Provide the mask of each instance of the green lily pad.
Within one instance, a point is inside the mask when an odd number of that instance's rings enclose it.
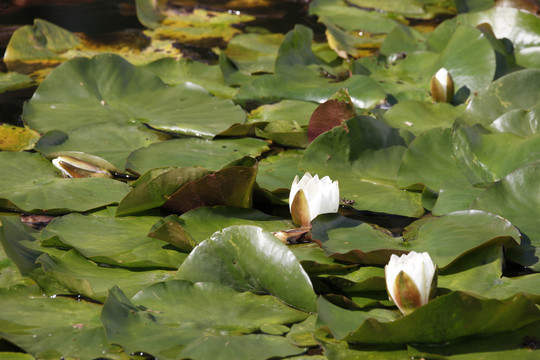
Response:
[[[35,19],[33,25],[27,25],[20,28],[12,35],[4,56],[4,60],[11,68],[10,64],[19,61],[40,61],[47,60],[58,63],[63,60],[62,54],[71,49],[78,46],[82,43],[77,36],[66,30],[49,22],[39,19]]]
[[[227,360],[232,358],[240,360],[264,360],[270,358],[288,357],[302,353],[306,350],[295,346],[283,337],[260,334],[249,334],[251,335],[237,336],[233,335],[223,336],[205,336],[190,344],[181,352],[180,356],[195,360],[204,360],[210,357],[217,360]]]
[[[216,233],[196,247],[180,267],[176,276],[178,278],[193,281],[214,281],[228,285],[240,291],[254,291],[272,294],[286,303],[300,309],[313,312],[315,308],[315,294],[309,278],[292,252],[280,240],[257,226],[244,226],[233,226]],[[265,266],[261,268],[260,263],[264,262]]]
[[[28,88],[34,85],[34,81],[29,77],[23,74],[15,72],[9,72],[5,73],[0,73],[0,93],[22,89]]]
[[[526,137],[536,134],[540,132],[540,125],[536,122],[537,115],[540,110],[540,103],[528,109],[517,109],[509,111],[505,113],[491,123],[489,127],[492,130],[498,132],[506,132],[515,134],[519,136]]]
[[[311,45],[313,34],[311,30],[303,26],[297,25],[295,29],[289,32],[281,44],[275,64],[274,74],[262,75],[256,78],[250,83],[242,86],[234,99],[241,103],[252,101],[267,103],[287,99],[307,101],[322,103],[339,90],[346,87],[355,106],[361,108],[370,108],[385,98],[385,94],[376,81],[366,76],[360,75],[353,75],[344,81],[332,82],[325,78],[323,64],[311,50]]]
[[[220,69],[219,65],[210,65],[188,59],[183,59],[163,58],[150,63],[141,67],[151,71],[158,75],[163,82],[170,85],[175,85],[190,82],[205,88],[208,92],[215,96],[222,98],[232,98],[237,90],[228,86],[224,82],[223,75]]]
[[[257,226],[269,232],[273,232],[290,229],[294,227],[291,220],[287,220],[271,216],[257,210],[222,206],[217,206],[213,207],[201,207],[185,213],[175,219],[168,219],[175,222],[170,226],[181,231],[173,236],[167,236],[173,245],[177,242],[185,243],[191,240],[196,244],[200,243],[208,238],[216,232],[228,227],[235,225],[246,225]],[[159,223],[155,224],[159,226],[163,226]],[[158,229],[154,228],[154,231]]]
[[[0,306],[10,311],[3,311],[0,317],[0,336],[38,358],[45,358],[45,353],[54,354],[58,358],[64,357],[77,358],[82,354],[89,358],[96,358],[106,355],[110,346],[106,339],[99,317],[101,306],[93,303],[56,296],[49,297],[39,296],[26,296],[16,292],[0,289]],[[11,360],[17,357],[10,357]]]
[[[53,277],[69,291],[66,295],[81,295],[95,301],[103,302],[105,300],[108,290],[114,286],[118,286],[124,290],[127,294],[132,295],[148,285],[169,278],[172,273],[162,270],[155,270],[138,272],[119,268],[112,268],[99,266],[85,258],[76,251],[72,250],[65,252],[48,248],[42,248],[46,252],[37,258],[36,263],[41,264],[45,272]]]
[[[129,156],[126,168],[139,173],[144,173],[151,169],[159,167],[183,167],[200,166],[210,170],[216,171],[228,164],[245,156],[257,157],[262,153],[268,150],[268,143],[263,140],[250,138],[213,140],[190,138],[181,138],[153,144],[147,147],[136,150]]]
[[[0,161],[4,170],[0,176],[0,203],[2,207],[34,213],[46,212],[51,213],[62,213],[70,211],[86,211],[107,205],[119,202],[128,191],[127,185],[121,182],[106,178],[96,178],[62,179],[57,176],[58,170],[49,162],[38,154],[21,152],[20,153],[0,152]]]
[[[400,102],[390,108],[383,116],[384,121],[390,126],[396,128],[406,130],[417,136],[426,131],[436,128],[451,128],[455,120],[465,109],[461,106],[453,106],[447,103],[432,103],[416,100],[409,100]]]
[[[495,242],[504,244],[508,246],[515,246],[520,240],[519,231],[507,220],[499,216],[481,211],[473,210],[454,212],[428,221],[418,220],[418,224],[414,223],[410,225],[411,230],[401,238],[391,236],[362,222],[334,215],[324,215],[317,218],[313,224],[313,239],[320,243],[328,256],[341,260],[357,263],[383,265],[387,264],[392,253],[402,254],[410,251],[423,252],[428,252],[436,265],[443,270],[465,255],[486,244]]]
[[[297,174],[300,178],[303,174],[303,172],[299,170],[299,164],[302,158],[304,152],[301,150],[287,150],[274,155],[268,156],[259,162],[258,171],[256,180],[259,186],[270,191],[282,191],[290,189],[292,182]]]
[[[246,166],[230,166],[213,173],[204,176],[199,179],[189,182],[172,194],[163,205],[163,208],[171,212],[182,213],[203,206],[212,206],[223,205],[235,207],[247,208],[251,207],[253,200],[253,192],[257,170],[255,159],[248,158],[253,162]]]
[[[518,293],[525,294],[540,301],[540,274],[529,274],[524,276],[511,278],[502,276],[502,256],[496,260],[483,265],[474,267],[465,271],[441,276],[438,277],[438,288],[449,289],[453,291],[465,291],[483,296],[484,297],[503,300],[508,298]]]
[[[433,129],[418,136],[410,145],[403,158],[398,174],[398,184],[404,187],[420,183],[437,192],[444,182],[452,182],[458,185],[470,184],[471,185],[484,186],[500,179],[519,167],[532,162],[540,157],[540,136],[532,136],[525,139],[512,134],[504,133],[487,134],[481,130],[475,128],[457,127],[453,129]]]
[[[494,7],[488,10],[477,12],[472,12],[458,15],[456,18],[446,21],[452,23],[441,27],[441,31],[452,31],[448,28],[456,23],[477,26],[484,23],[489,24],[496,38],[509,40],[513,48],[513,54],[517,63],[525,67],[535,68],[540,65],[538,58],[540,50],[540,21],[534,14],[512,7]]]
[[[239,71],[247,74],[260,73],[272,73],[274,70],[274,63],[278,54],[279,47],[283,40],[283,34],[241,34],[236,36],[228,43],[224,53]]]
[[[376,312],[348,311],[331,304],[323,298],[319,298],[318,307],[318,325],[328,326],[335,337],[346,341],[368,343],[406,343],[410,342],[429,343],[443,343],[473,335],[489,335],[509,331],[514,331],[522,327],[535,322],[540,318],[540,311],[531,299],[519,293],[505,300],[487,299],[464,292],[455,291],[439,297],[425,305],[418,308],[409,315],[402,317],[393,317],[382,311]],[[494,317],[495,312],[498,316]]]
[[[526,240],[529,244],[521,249],[515,249],[516,253],[512,258],[519,263],[532,268],[536,270],[540,268],[539,262],[540,254],[540,234],[538,228],[538,196],[534,195],[539,191],[534,185],[540,173],[539,168],[540,164],[534,163],[518,169],[511,173],[503,179],[497,182],[487,189],[471,204],[471,208],[486,210],[500,215],[511,221],[526,236]]]
[[[540,80],[540,69],[525,69],[511,73],[496,80],[472,99],[466,110],[461,117],[470,123],[480,123],[487,126],[504,114],[517,109],[528,109],[538,104],[537,95],[539,93],[538,84]],[[523,94],[528,94],[528,96],[523,96]]]
[[[52,23],[42,19],[34,19],[34,24],[20,27],[13,34],[7,46],[4,60],[10,70],[32,75],[35,80],[42,80],[54,67],[63,62],[76,57],[91,57],[99,54],[112,52],[123,55],[135,64],[145,63],[168,56],[180,56],[180,51],[174,48],[171,41],[157,40],[150,40],[139,33],[130,32],[113,35],[105,41],[99,41],[86,36],[80,33],[73,33]]]
[[[271,296],[260,296],[249,292],[241,293],[223,285],[215,283],[199,283],[193,284],[186,281],[173,280],[153,285],[138,293],[129,301],[118,288],[112,289],[103,308],[101,317],[109,341],[120,344],[128,352],[142,351],[166,359],[178,359],[181,350],[204,334],[222,335],[248,333],[256,331],[265,324],[274,324],[293,323],[305,319],[307,314],[286,306]]]
[[[340,196],[350,201],[352,207],[359,210],[366,210],[415,217],[419,217],[425,212],[420,203],[420,194],[401,190],[396,186],[396,174],[404,152],[403,141],[396,129],[392,129],[382,122],[366,116],[362,116],[355,119],[348,120],[342,126],[336,127],[316,138],[307,148],[300,164],[300,168],[339,181]]]
[[[90,123],[73,129],[67,133],[59,130],[53,130],[44,134],[36,145],[35,149],[48,158],[51,154],[60,152],[71,151],[76,151],[97,156],[108,161],[119,169],[125,169],[128,156],[135,150],[159,141],[167,136],[149,130],[142,125],[134,126],[132,124],[116,123]]]
[[[536,322],[519,329],[510,332],[483,337],[479,337],[468,339],[458,342],[436,347],[417,344],[413,346],[408,346],[408,356],[416,358],[422,357],[429,358],[434,358],[443,357],[447,359],[455,359],[472,360],[484,357],[495,360],[502,360],[510,358],[529,360],[534,360],[538,354],[534,351],[537,335],[540,331],[540,322]]]
[[[41,232],[40,236],[43,246],[52,246],[73,248],[87,258],[95,262],[121,267],[145,269],[162,268],[177,269],[187,255],[176,251],[164,248],[166,244],[146,236],[153,224],[157,221],[158,217],[124,217],[120,218],[75,214],[71,214],[55,219]]]
[[[211,138],[236,123],[245,122],[245,112],[228,100],[219,99],[210,95],[203,89],[190,83],[173,86],[166,86],[155,73],[135,67],[119,56],[111,54],[102,54],[91,59],[83,58],[72,59],[57,68],[41,83],[32,99],[24,106],[23,117],[30,127],[41,132],[52,130],[61,130],[65,132],[90,123],[116,122],[126,124],[137,122],[143,123],[153,128],[177,134]]]

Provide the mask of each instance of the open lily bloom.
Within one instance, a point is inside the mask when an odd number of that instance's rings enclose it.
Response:
[[[339,207],[339,190],[338,181],[332,181],[327,175],[320,180],[318,175],[312,176],[307,172],[300,180],[297,175],[292,183],[289,198],[289,205],[292,217],[294,222],[299,225],[308,226],[314,218],[320,214],[337,212]]]
[[[402,256],[392,255],[389,262],[385,267],[385,275],[387,288],[390,299],[395,303],[403,314],[408,314],[416,308],[426,304],[434,297],[437,285],[437,270],[428,253],[418,253],[411,251],[410,253]]]

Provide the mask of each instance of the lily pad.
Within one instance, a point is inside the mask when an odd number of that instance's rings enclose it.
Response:
[[[236,123],[242,123],[245,119],[245,112],[230,101],[216,98],[210,95],[203,89],[191,83],[186,83],[175,86],[168,86],[161,81],[158,76],[146,70],[137,68],[119,56],[111,54],[103,54],[90,59],[84,58],[72,59],[57,68],[43,81],[30,101],[25,105],[23,117],[30,127],[38,131],[61,130],[66,132],[89,123],[115,122],[125,124],[136,122],[143,123],[153,128],[178,134],[211,138]]]
[[[322,176],[328,175],[332,180],[339,180],[340,196],[350,201],[352,207],[359,210],[389,213],[413,217],[420,217],[424,211],[420,204],[420,194],[402,190],[397,187],[396,176],[405,149],[403,141],[396,129],[392,129],[382,122],[366,116],[362,116],[347,121],[341,126],[335,128],[317,137],[307,148],[300,164],[301,169],[316,173]]]
[[[151,71],[158,75],[163,82],[170,85],[175,85],[190,82],[205,88],[208,92],[215,96],[222,98],[232,98],[237,90],[228,86],[224,82],[223,75],[220,69],[219,65],[210,65],[188,59],[183,59],[163,58],[150,63],[141,67]]]
[[[538,228],[538,196],[534,195],[539,191],[534,185],[538,177],[540,172],[538,163],[533,163],[518,169],[508,175],[503,179],[497,182],[487,189],[471,204],[471,208],[478,209],[483,209],[503,216],[511,221],[527,238],[529,245],[521,249],[515,249],[516,253],[512,258],[517,262],[535,269],[540,269],[539,261],[540,255],[540,234]]]
[[[15,72],[9,72],[7,73],[0,73],[0,93],[4,93],[4,92],[22,89],[28,88],[34,84],[33,79],[23,74]]]
[[[166,244],[146,236],[152,225],[157,221],[158,217],[124,217],[120,218],[75,214],[71,214],[55,219],[41,232],[40,236],[43,246],[52,246],[73,248],[87,258],[95,262],[114,266],[143,269],[166,268],[173,270],[177,269],[187,255],[176,251],[164,248]]]
[[[278,54],[279,47],[283,40],[283,35],[279,34],[241,34],[234,37],[228,44],[224,52],[232,63],[234,64],[239,71],[247,74],[260,73],[272,73],[274,70],[274,63]]]
[[[517,168],[537,160],[540,156],[540,136],[534,136],[524,139],[513,134],[503,133],[487,134],[481,130],[459,126],[452,129],[434,129],[420,135],[411,143],[403,158],[398,174],[398,184],[405,187],[414,184],[420,183],[437,192],[444,182],[452,182],[458,185],[466,184],[484,186],[501,179]]]
[[[60,152],[71,151],[76,151],[97,156],[108,161],[119,169],[125,169],[128,156],[135,150],[159,141],[167,136],[147,129],[143,125],[135,126],[131,124],[117,123],[90,123],[73,129],[67,133],[59,130],[53,130],[44,134],[36,145],[36,150],[48,157],[52,154]]]
[[[372,343],[403,343],[412,342],[443,343],[473,335],[486,335],[515,330],[539,320],[540,312],[533,301],[520,293],[504,300],[487,299],[464,292],[455,291],[439,297],[425,305],[416,309],[410,315],[398,318],[391,318],[388,314],[381,312],[348,311],[331,304],[323,298],[319,298],[318,307],[318,325],[328,326],[335,338],[353,342]],[[495,312],[499,315],[493,318]]]
[[[102,178],[61,179],[57,176],[58,170],[49,162],[39,154],[22,152],[18,153],[0,152],[0,160],[4,170],[0,176],[1,189],[0,194],[0,203],[2,207],[37,213],[46,211],[50,213],[61,213],[69,211],[86,211],[107,205],[119,202],[129,189],[126,184],[112,179]]]
[[[313,312],[315,308],[315,294],[309,278],[292,252],[280,240],[257,226],[233,226],[216,233],[196,247],[190,254],[179,269],[176,277],[182,279],[193,281],[213,281],[228,285],[239,291],[253,291],[272,294],[286,303],[300,309]],[[265,266],[261,268],[260,263],[264,262]]]
[[[356,263],[386,265],[392,253],[401,254],[411,251],[422,252],[428,252],[434,262],[440,269],[444,269],[466,254],[488,243],[496,242],[515,247],[520,240],[519,231],[507,220],[499,216],[481,211],[471,210],[454,212],[428,221],[418,220],[418,224],[414,223],[410,225],[411,230],[401,238],[391,236],[362,222],[334,215],[324,215],[317,218],[313,224],[313,238],[321,244],[327,255],[337,259]]]
[[[16,292],[0,289],[0,305],[5,309],[10,309],[10,311],[3,311],[0,317],[0,336],[9,341],[33,356],[44,358],[46,353],[50,355],[54,354],[57,358],[64,357],[76,358],[83,354],[91,359],[106,355],[110,346],[105,338],[105,334],[99,318],[101,307],[100,305],[84,301],[74,301],[68,298],[57,296],[48,297],[44,296],[26,296]],[[11,360],[17,357],[10,357]]]
[[[249,156],[256,157],[269,149],[267,142],[263,140],[250,138],[209,140],[205,139],[187,138],[181,138],[153,144],[135,151],[129,156],[126,168],[142,174],[153,168],[164,167],[184,167],[199,166],[211,170],[216,171],[228,164],[245,156]]]
[[[487,126],[504,114],[517,109],[521,109],[526,110],[538,104],[537,95],[540,91],[538,84],[540,80],[540,69],[525,69],[511,73],[496,80],[472,99],[467,108],[461,117],[465,120],[471,123],[480,123]],[[523,92],[529,96],[522,96]]]
[[[205,333],[219,335],[248,333],[256,331],[265,324],[280,324],[301,321],[307,317],[306,313],[287,307],[271,296],[260,296],[249,292],[241,293],[217,283],[199,283],[193,284],[186,281],[173,280],[153,285],[138,293],[129,301],[118,288],[112,289],[104,306],[101,317],[105,327],[108,340],[121,345],[129,352],[142,351],[166,359],[178,359],[180,351]]]
[[[270,191],[281,191],[290,189],[292,182],[297,175],[302,176],[303,172],[299,170],[299,164],[302,158],[304,152],[301,150],[287,150],[274,155],[268,156],[260,161],[256,180],[259,186]]]
[[[324,70],[322,61],[318,60],[311,49],[313,34],[311,30],[303,26],[296,26],[285,38],[281,44],[275,64],[274,74],[262,75],[256,78],[249,84],[242,86],[234,100],[239,102],[256,101],[263,103],[273,102],[284,99],[300,100],[321,103],[325,101],[340,89],[347,88],[355,106],[361,108],[369,108],[385,98],[385,94],[377,83],[368,77],[361,75],[354,75],[342,82],[332,82],[324,77]]]
[[[246,225],[257,226],[268,232],[272,232],[289,229],[294,227],[291,221],[276,217],[271,216],[254,209],[249,209],[219,206],[213,207],[201,207],[185,213],[175,219],[168,219],[175,222],[169,225],[174,229],[178,229],[179,233],[167,236],[173,245],[177,242],[183,243],[192,241],[196,244],[200,243],[208,238],[216,232],[234,225]],[[156,223],[157,226],[164,226],[160,223]],[[154,232],[160,228],[154,227]]]
[[[6,124],[1,124],[0,129],[0,150],[5,151],[14,151],[31,150],[39,139],[40,138],[40,134],[26,127],[21,127],[13,126]]]

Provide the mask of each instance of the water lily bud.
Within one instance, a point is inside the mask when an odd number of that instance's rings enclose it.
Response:
[[[313,177],[307,172],[300,181],[297,175],[292,183],[289,198],[289,204],[292,217],[294,222],[298,225],[309,226],[312,220],[320,214],[329,213],[334,213],[338,211],[339,203],[339,187],[337,181],[332,181],[327,175],[320,180],[317,174]]]
[[[52,164],[62,172],[63,177],[72,178],[95,177],[103,177],[112,178],[112,175],[108,171],[91,164],[70,156],[60,156],[52,160]]]
[[[452,101],[454,94],[454,83],[452,78],[448,71],[444,68],[441,68],[431,79],[430,83],[431,93],[432,99],[436,102],[445,102],[449,103]]]
[[[389,262],[385,267],[385,274],[387,289],[390,298],[397,306],[402,313],[406,315],[418,307],[427,304],[429,300],[435,296],[437,285],[437,269],[430,257],[428,253],[417,253],[413,251],[408,254],[400,257],[396,255],[392,255]]]

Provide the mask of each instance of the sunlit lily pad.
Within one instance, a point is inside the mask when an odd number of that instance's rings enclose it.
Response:
[[[237,90],[228,86],[224,82],[223,75],[218,65],[211,65],[187,59],[181,59],[165,58],[146,64],[143,68],[150,70],[158,75],[164,83],[171,85],[175,85],[190,82],[198,85],[204,88],[210,93],[215,96],[223,98],[229,98],[233,97]]]
[[[382,122],[366,116],[357,118],[347,121],[341,126],[335,128],[317,137],[307,148],[300,164],[302,170],[314,172],[321,176],[328,175],[331,179],[339,181],[340,196],[348,200],[355,209],[389,213],[413,217],[420,217],[424,211],[420,204],[420,194],[406,191],[399,189],[396,184],[396,174],[404,152],[403,141],[396,129],[392,129]]]
[[[482,91],[471,101],[462,117],[470,123],[480,123],[487,126],[504,114],[517,109],[526,110],[538,104],[538,99],[536,95],[540,92],[538,85],[540,78],[540,69],[525,69],[507,75],[495,81]],[[525,92],[529,96],[522,96]]]
[[[216,98],[210,95],[203,89],[190,83],[167,87],[157,76],[149,71],[137,68],[119,56],[110,54],[104,54],[91,59],[81,58],[72,59],[55,69],[41,84],[31,100],[25,105],[23,117],[30,127],[38,131],[61,130],[66,132],[89,123],[117,122],[123,124],[137,122],[146,124],[153,128],[179,134],[211,138],[235,123],[242,123],[245,119],[244,111],[229,101]]]
[[[108,161],[122,171],[126,168],[126,163],[129,155],[138,148],[142,148],[167,137],[166,135],[147,129],[143,125],[135,126],[133,124],[117,123],[112,122],[110,123],[89,123],[73,129],[67,133],[60,130],[53,130],[44,134],[36,145],[36,150],[48,158],[52,154],[69,151],[75,151],[97,156]]]
[[[279,240],[271,234],[256,226],[233,226],[216,233],[196,247],[180,267],[176,276],[178,278],[193,281],[215,281],[232,287],[240,291],[253,291],[272,294],[286,303],[300,309],[311,311],[315,311],[315,295],[309,278],[292,252]],[[265,266],[261,267],[260,262],[264,262]]]
[[[326,215],[320,216],[313,222],[313,238],[321,244],[327,255],[334,258],[356,263],[385,265],[393,252],[398,254],[411,251],[422,252],[428,252],[436,265],[441,269],[446,268],[467,253],[490,242],[497,242],[512,246],[516,246],[520,239],[519,231],[508,221],[496,215],[480,211],[459,211],[437,218],[433,218],[426,222],[418,219],[418,225],[412,224],[410,232],[401,237],[394,237],[365,223],[335,215]]]
[[[187,255],[174,250],[166,249],[163,242],[147,237],[148,232],[153,224],[157,221],[158,217],[124,217],[120,218],[74,214],[70,214],[53,220],[41,233],[42,246],[56,246],[61,248],[70,247],[75,249],[84,256],[96,262],[122,267],[145,269],[162,268],[177,269]],[[114,248],[110,245],[114,244]]]
[[[135,151],[129,156],[126,168],[142,174],[153,168],[162,167],[181,167],[200,166],[210,170],[218,170],[228,164],[245,156],[250,156],[255,157],[268,150],[268,142],[261,140],[252,138],[211,140],[190,138],[182,138],[154,144]]]
[[[535,161],[540,157],[540,136],[532,136],[525,139],[509,133],[500,133],[490,134],[476,128],[457,127],[452,129],[433,129],[418,136],[410,145],[403,158],[398,174],[398,184],[405,186],[421,183],[433,190],[438,191],[443,183],[450,182],[459,185],[467,184],[481,186],[485,186],[504,177],[511,172],[519,167]]]

